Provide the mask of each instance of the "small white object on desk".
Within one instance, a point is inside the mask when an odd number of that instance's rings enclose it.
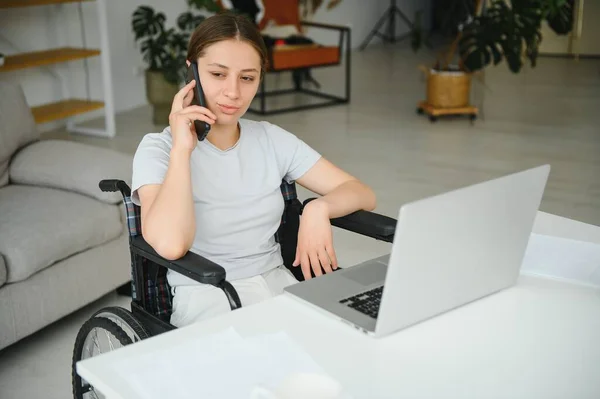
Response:
[[[537,234],[532,234],[526,251],[521,270],[522,274],[534,275],[553,278],[573,283],[600,288],[600,244],[563,238],[559,237]]]
[[[587,286],[600,289],[600,227],[541,212],[538,212],[531,237],[524,257],[521,269],[521,274],[544,277]]]

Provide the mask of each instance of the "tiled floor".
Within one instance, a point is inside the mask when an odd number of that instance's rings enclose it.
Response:
[[[426,118],[415,113],[416,103],[423,98],[426,86],[416,66],[429,60],[427,53],[414,54],[408,49],[371,46],[365,52],[353,54],[352,101],[350,105],[268,117],[272,121],[295,133],[331,160],[371,185],[378,196],[378,212],[394,217],[402,203],[544,163],[552,164],[552,172],[541,206],[542,210],[600,226],[600,107],[600,61],[542,58],[535,69],[512,75],[503,64],[486,72],[485,85],[474,83],[474,104],[483,108],[481,118],[472,125],[467,119],[457,118],[430,123]],[[49,399],[70,397],[70,355],[77,330],[89,314],[107,304],[127,305],[127,299],[109,295],[103,299],[47,328],[0,353],[0,395],[2,399],[42,397]],[[118,136],[111,140],[69,135],[63,132],[55,132],[44,136],[73,139],[132,153],[143,134],[163,129],[152,125],[149,108],[143,107],[117,116]],[[342,264],[354,263],[389,250],[389,245],[335,231],[336,250]],[[314,71],[315,77],[328,89],[341,91],[343,76],[337,68]],[[279,85],[287,84],[290,80],[287,75],[281,75]],[[302,198],[311,194],[301,189]],[[274,85],[277,79],[269,79],[269,85]]]

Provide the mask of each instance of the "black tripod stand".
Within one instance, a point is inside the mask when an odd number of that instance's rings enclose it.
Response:
[[[375,35],[376,36],[380,37],[384,42],[393,43],[400,41],[410,36],[410,32],[397,38],[396,35],[396,15],[399,15],[402,20],[408,25],[411,30],[414,28],[414,24],[409,19],[396,5],[396,0],[390,0],[390,6],[376,24],[370,33],[360,46],[360,50],[364,50]],[[388,34],[383,34],[379,32],[380,29],[387,19],[388,24],[387,29]]]

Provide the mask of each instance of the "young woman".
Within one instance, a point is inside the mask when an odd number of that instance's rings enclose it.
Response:
[[[146,134],[136,152],[133,165],[132,200],[141,207],[143,236],[160,255],[168,259],[180,259],[189,249],[226,268],[228,281],[236,288],[244,307],[281,293],[284,287],[297,282],[283,264],[279,246],[274,237],[279,225],[284,205],[280,187],[282,180],[294,181],[320,196],[307,205],[301,218],[294,266],[301,267],[304,276],[310,278],[310,269],[318,276],[338,268],[329,218],[339,217],[361,209],[374,210],[376,202],[375,195],[369,187],[323,158],[319,153],[291,133],[273,124],[242,119],[256,93],[267,66],[267,51],[256,26],[245,17],[219,13],[201,23],[191,37],[187,54],[188,64],[196,60],[207,103],[207,108],[190,105],[193,94],[194,80],[183,87],[173,100],[169,126],[160,133]],[[222,289],[201,284],[170,270],[167,276],[174,295],[171,324],[181,326],[231,310]],[[206,140],[198,141],[194,128],[193,120],[205,121],[212,126]]]

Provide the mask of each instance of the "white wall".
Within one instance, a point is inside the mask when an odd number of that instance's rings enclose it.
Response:
[[[120,112],[146,104],[143,75],[141,71],[144,65],[139,50],[134,44],[131,28],[131,14],[141,4],[146,4],[166,13],[168,25],[174,25],[176,18],[186,7],[186,2],[182,0],[166,2],[161,0],[130,0],[124,1],[108,0],[108,11],[110,51],[116,112]],[[11,54],[20,51],[30,51],[61,46],[82,46],[82,38],[78,14],[78,3],[59,5],[0,10],[0,52]],[[61,82],[52,75],[52,70],[64,76],[64,85],[72,96],[86,96],[86,84],[82,60],[43,68],[34,68],[21,71],[0,74],[0,79],[16,80],[22,84],[29,103],[34,106],[61,98],[62,89]],[[388,0],[344,0],[337,8],[329,11],[324,7],[313,17],[312,21],[349,25],[352,29],[352,47],[357,48],[390,4]],[[85,2],[80,5],[83,11],[87,45],[91,47],[99,47],[98,29],[95,2]],[[88,59],[90,75],[90,92],[93,99],[103,99],[100,64],[99,57]],[[399,7],[412,19],[417,7],[426,7],[430,0],[398,0]],[[311,30],[309,35],[320,42],[336,42],[336,36],[320,30]],[[397,34],[401,34],[407,27],[398,19]],[[374,38],[370,45],[376,44],[380,39]],[[88,116],[99,116],[100,112]]]
[[[335,8],[329,11],[324,4],[311,19],[312,21],[343,25],[349,26],[352,30],[352,48],[358,48],[390,6],[390,0],[344,0]],[[416,10],[423,9],[425,15],[429,15],[430,0],[396,0],[397,7],[407,16],[409,20],[414,21]],[[313,38],[321,43],[330,44],[336,43],[336,38],[332,35],[320,29],[314,29],[308,34]],[[407,32],[409,28],[399,15],[396,15],[396,24],[395,31],[397,37]],[[379,44],[381,40],[376,36],[369,42],[369,46]],[[388,25],[387,20],[379,31],[386,35]]]

